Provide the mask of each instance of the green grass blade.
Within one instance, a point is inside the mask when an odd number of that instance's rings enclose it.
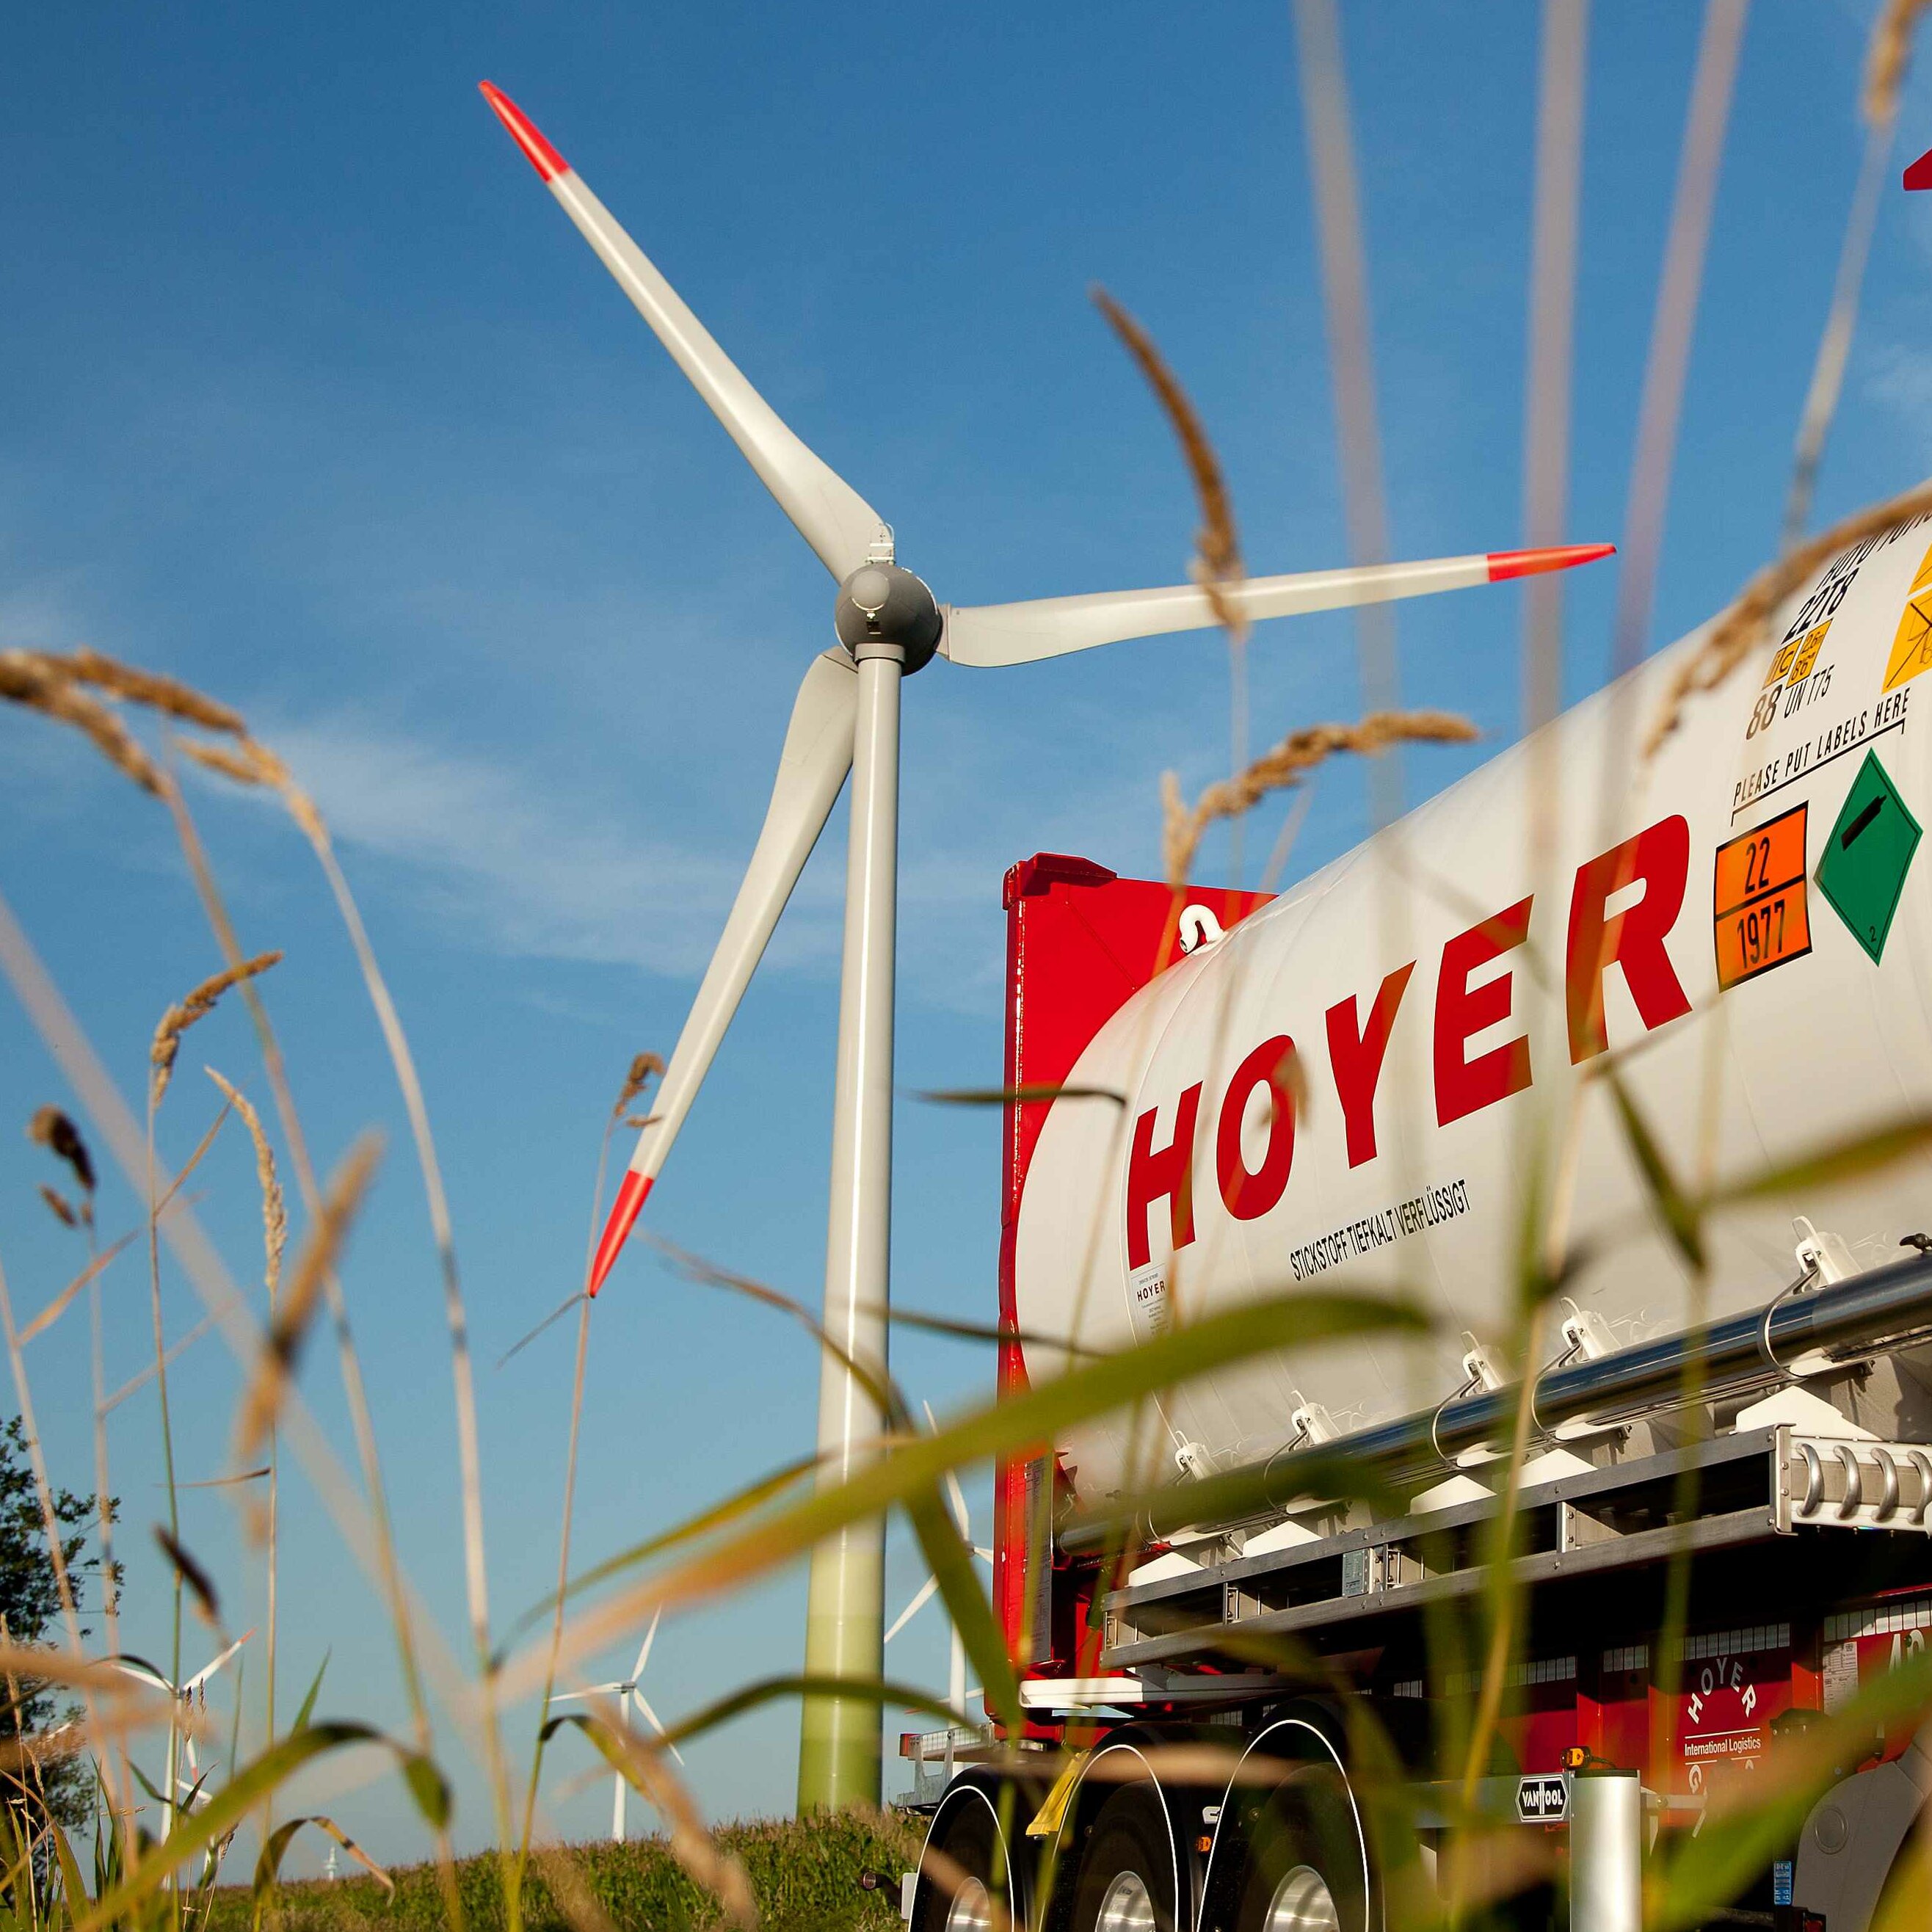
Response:
[[[795,1486],[817,1468],[820,1459],[815,1453],[798,1459],[676,1526],[605,1560],[572,1582],[568,1594],[575,1594],[668,1550],[728,1525]],[[552,1614],[554,1598],[536,1607],[520,1622],[520,1628]]]
[[[280,1862],[293,1838],[304,1826],[313,1826],[326,1832],[376,1880],[390,1897],[394,1896],[395,1884],[386,1870],[371,1858],[330,1818],[320,1814],[292,1818],[277,1828],[263,1847],[257,1861],[250,1889],[257,1916],[278,1878]]]
[[[1706,1264],[1699,1209],[1679,1186],[1664,1153],[1622,1081],[1613,1073],[1605,1076],[1629,1144],[1663,1226],[1694,1272],[1702,1272]]]
[[[1088,1363],[1010,1399],[997,1400],[970,1412],[934,1434],[902,1438],[843,1484],[821,1488],[775,1514],[760,1517],[658,1577],[646,1580],[578,1618],[571,1634],[574,1648],[592,1646],[633,1624],[657,1604],[692,1600],[733,1586],[794,1558],[844,1526],[878,1515],[936,1486],[946,1472],[1030,1447],[1093,1415],[1112,1412],[1234,1361],[1288,1346],[1310,1346],[1366,1334],[1424,1332],[1430,1324],[1420,1310],[1391,1300],[1363,1294],[1287,1292],[1219,1311],[1178,1328],[1150,1343]],[[547,1661],[547,1650],[520,1666],[539,1682]]]
[[[1932,1147],[1932,1116],[1911,1115],[1874,1130],[1849,1136],[1786,1162],[1769,1167],[1747,1178],[1720,1184],[1706,1197],[1705,1206],[1715,1208],[1792,1194],[1810,1194],[1868,1176]]]
[[[1922,1717],[1932,1703],[1932,1652],[1908,1657],[1820,1724],[1776,1749],[1730,1807],[1716,1807],[1667,1867],[1645,1918],[1649,1932],[1687,1932],[1730,1900],[1767,1865],[1780,1846],[1793,1840],[1814,1803],[1843,1773],[1843,1766],[1865,1756],[1876,1732]]]
[[[298,1732],[308,1727],[333,1650],[326,1653],[298,1710],[292,1730]]]
[[[1407,1490],[1392,1485],[1356,1455],[1343,1450],[1326,1455],[1315,1450],[1304,1464],[1298,1451],[1296,1478],[1291,1486],[1264,1464],[1213,1474],[1184,1485],[1164,1484],[1111,1498],[1104,1509],[1080,1512],[1068,1526],[1117,1532],[1123,1538],[1138,1532],[1145,1540],[1160,1540],[1174,1530],[1204,1523],[1232,1524],[1280,1513],[1300,1495],[1340,1501],[1360,1501],[1389,1514],[1405,1514]]]
[[[425,1817],[438,1828],[448,1820],[448,1787],[432,1765],[372,1726],[358,1723],[332,1720],[294,1732],[247,1765],[200,1809],[182,1818],[165,1841],[148,1852],[76,1924],[74,1932],[95,1932],[160,1892],[170,1872],[232,1832],[253,1809],[302,1766],[328,1753],[353,1745],[374,1744],[388,1748],[396,1757]]]
[[[848,1678],[816,1674],[775,1676],[740,1688],[668,1726],[662,1738],[638,1739],[645,1749],[666,1750],[700,1736],[752,1709],[785,1698],[831,1696],[919,1712],[952,1725],[964,1725],[967,1718],[928,1690],[886,1679]],[[591,1733],[599,1726],[595,1714],[572,1712],[552,1717],[544,1726],[546,1738],[567,1724]]]
[[[979,1674],[988,1705],[1009,1722],[1017,1721],[1019,1713],[1018,1682],[1002,1633],[974,1567],[975,1557],[964,1539],[938,1485],[905,1501],[907,1514],[964,1648]]]
[[[68,1920],[71,1919],[84,1906],[87,1897],[84,1881],[67,1834],[58,1823],[51,1823],[50,1829]]]

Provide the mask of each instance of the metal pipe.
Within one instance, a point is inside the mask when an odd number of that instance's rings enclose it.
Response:
[[[1571,1780],[1570,1842],[1570,1932],[1642,1932],[1642,1861],[1644,1818],[1640,1778],[1634,1770],[1580,1773]]]
[[[1744,1394],[1932,1338],[1932,1258],[1922,1254],[1830,1285],[1783,1295],[1769,1304],[1711,1324],[1695,1337],[1686,1330],[1545,1372],[1536,1382],[1532,1402],[1535,1438],[1546,1441],[1560,1424],[1586,1421],[1608,1428],[1670,1406],[1690,1372],[1708,1399]],[[1144,1514],[1143,1538],[1156,1540],[1179,1528],[1226,1526],[1279,1514],[1331,1474],[1338,1456],[1371,1465],[1391,1481],[1441,1470],[1467,1449],[1508,1442],[1522,1390],[1516,1383],[1356,1431],[1311,1448],[1288,1450],[1226,1474],[1257,1478],[1262,1499],[1240,1517],[1210,1522],[1187,1514],[1188,1490],[1181,1486]],[[1072,1556],[1098,1552],[1119,1538],[1118,1520],[1070,1523],[1060,1532],[1060,1547]]]

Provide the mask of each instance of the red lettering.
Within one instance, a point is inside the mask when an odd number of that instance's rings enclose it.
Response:
[[[1202,1088],[1198,1082],[1181,1094],[1177,1106],[1173,1136],[1166,1147],[1156,1150],[1152,1143],[1158,1109],[1149,1109],[1137,1119],[1129,1164],[1126,1183],[1128,1264],[1130,1270],[1144,1266],[1150,1256],[1147,1225],[1148,1210],[1164,1196],[1168,1199],[1172,1246],[1177,1250],[1192,1242],[1192,1177],[1194,1136]]]
[[[1525,1089],[1532,1080],[1528,1036],[1518,1036],[1469,1060],[1465,1058],[1466,1042],[1474,1034],[1510,1017],[1512,1004],[1511,974],[1507,970],[1472,989],[1467,983],[1471,973],[1522,944],[1526,938],[1532,899],[1528,897],[1448,941],[1442,952],[1436,1003],[1433,1052],[1437,1117],[1443,1126]]]
[[[1217,1175],[1222,1199],[1234,1217],[1254,1220],[1276,1206],[1284,1190],[1292,1168],[1295,1136],[1295,1100],[1293,1089],[1294,1045],[1292,1037],[1283,1035],[1270,1038],[1250,1053],[1236,1070],[1224,1098],[1218,1123],[1216,1148]],[[1268,1089],[1270,1116],[1268,1143],[1258,1169],[1250,1173],[1244,1159],[1242,1127],[1250,1097],[1263,1084]]]
[[[1412,962],[1388,974],[1382,982],[1365,1027],[1358,1024],[1358,1000],[1354,996],[1328,1009],[1326,1022],[1331,1068],[1344,1118],[1348,1161],[1352,1168],[1374,1158],[1377,1151],[1373,1108],[1376,1090],[1396,1014],[1415,962]]]
[[[1690,833],[1685,818],[1673,814],[1577,868],[1570,909],[1566,955],[1566,1000],[1570,1054],[1574,1064],[1605,1052],[1608,1045],[1603,988],[1605,972],[1612,962],[1621,966],[1626,986],[1647,1030],[1652,1030],[1690,1011],[1690,1006],[1664,944],[1681,910],[1688,879]],[[1641,878],[1643,893],[1636,903],[1606,920],[1604,907],[1612,895]]]

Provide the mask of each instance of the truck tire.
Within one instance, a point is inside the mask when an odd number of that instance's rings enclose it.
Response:
[[[1257,1809],[1248,1828],[1246,1861],[1235,1924],[1238,1932],[1367,1932],[1370,1920],[1359,1829],[1346,1786],[1340,1774],[1325,1766],[1309,1765]]]
[[[1136,1785],[1123,1788],[1107,1799],[1097,1814],[1080,1860],[1070,1932],[1176,1932],[1174,1916],[1178,1888],[1174,1840],[1166,1809],[1152,1786]]]
[[[928,1869],[923,1860],[916,1882],[910,1932],[992,1932],[992,1928],[1024,1916],[1012,1910],[1006,1859],[1000,1840],[998,1818],[986,1792],[972,1786],[950,1793],[928,1833],[927,1850],[940,1854],[940,1871]],[[941,1874],[957,1874],[956,1884],[942,1882]]]

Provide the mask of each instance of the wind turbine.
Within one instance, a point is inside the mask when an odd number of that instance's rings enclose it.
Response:
[[[587,1286],[593,1296],[605,1280],[665,1160],[736,1008],[850,770],[852,778],[824,1327],[845,1358],[884,1365],[886,1348],[901,683],[938,656],[967,667],[1010,667],[1130,638],[1211,627],[1220,620],[1204,590],[1194,584],[976,607],[940,605],[922,579],[898,565],[892,527],[780,419],[579,176],[509,98],[487,81],[481,91],[520,148],[835,580],[834,646],[810,662],[794,704],[767,812],[748,866],[603,1232]],[[1611,553],[1603,544],[1510,552],[1246,580],[1224,599],[1250,620],[1406,598],[1568,567]],[[844,1528],[812,1552],[804,1670],[818,1677],[877,1678],[882,1662],[884,1522]],[[800,1808],[879,1803],[881,1760],[877,1706],[832,1696],[806,1699],[801,1715]],[[875,1451],[884,1419],[865,1388],[830,1349],[822,1358],[818,1430],[820,1481],[836,1484]]]
[[[116,1668],[169,1694],[176,1707],[170,1724],[164,1786],[163,1838],[171,1830],[176,1794],[184,1796],[188,1810],[207,1801],[199,1792],[200,1772],[195,1741],[197,1714],[206,1711],[206,1684],[238,1654],[254,1633],[252,1629],[231,1642],[215,1658],[180,1686],[173,1685],[157,1668],[140,1658],[124,1654],[108,1660]],[[180,1775],[180,1756],[184,1752],[190,1776],[184,1780]]]
[[[957,1625],[950,1620],[950,1647],[947,1703],[953,1711],[963,1713],[968,1694],[965,1650]],[[993,1550],[974,1544],[969,1513],[964,1492],[956,1474],[949,1469],[945,1476],[956,1522],[963,1543],[974,1556],[991,1565],[995,1562]],[[889,1644],[931,1599],[938,1588],[936,1576],[929,1574],[884,1636],[883,1642]],[[937,1426],[929,1403],[923,1405],[928,1424],[937,1433]],[[952,1753],[949,1726],[948,1773],[950,1777]]]
[[[665,1735],[665,1728],[641,1691],[640,1682],[653,1644],[662,1613],[661,1610],[654,1614],[629,1678],[558,1695],[550,1700],[554,1703],[615,1694],[620,1711],[627,1696],[660,1737]],[[620,1770],[614,1777],[613,1840],[621,1843],[626,1838],[626,1780]],[[675,1744],[668,1747],[680,1763],[684,1762]]]

